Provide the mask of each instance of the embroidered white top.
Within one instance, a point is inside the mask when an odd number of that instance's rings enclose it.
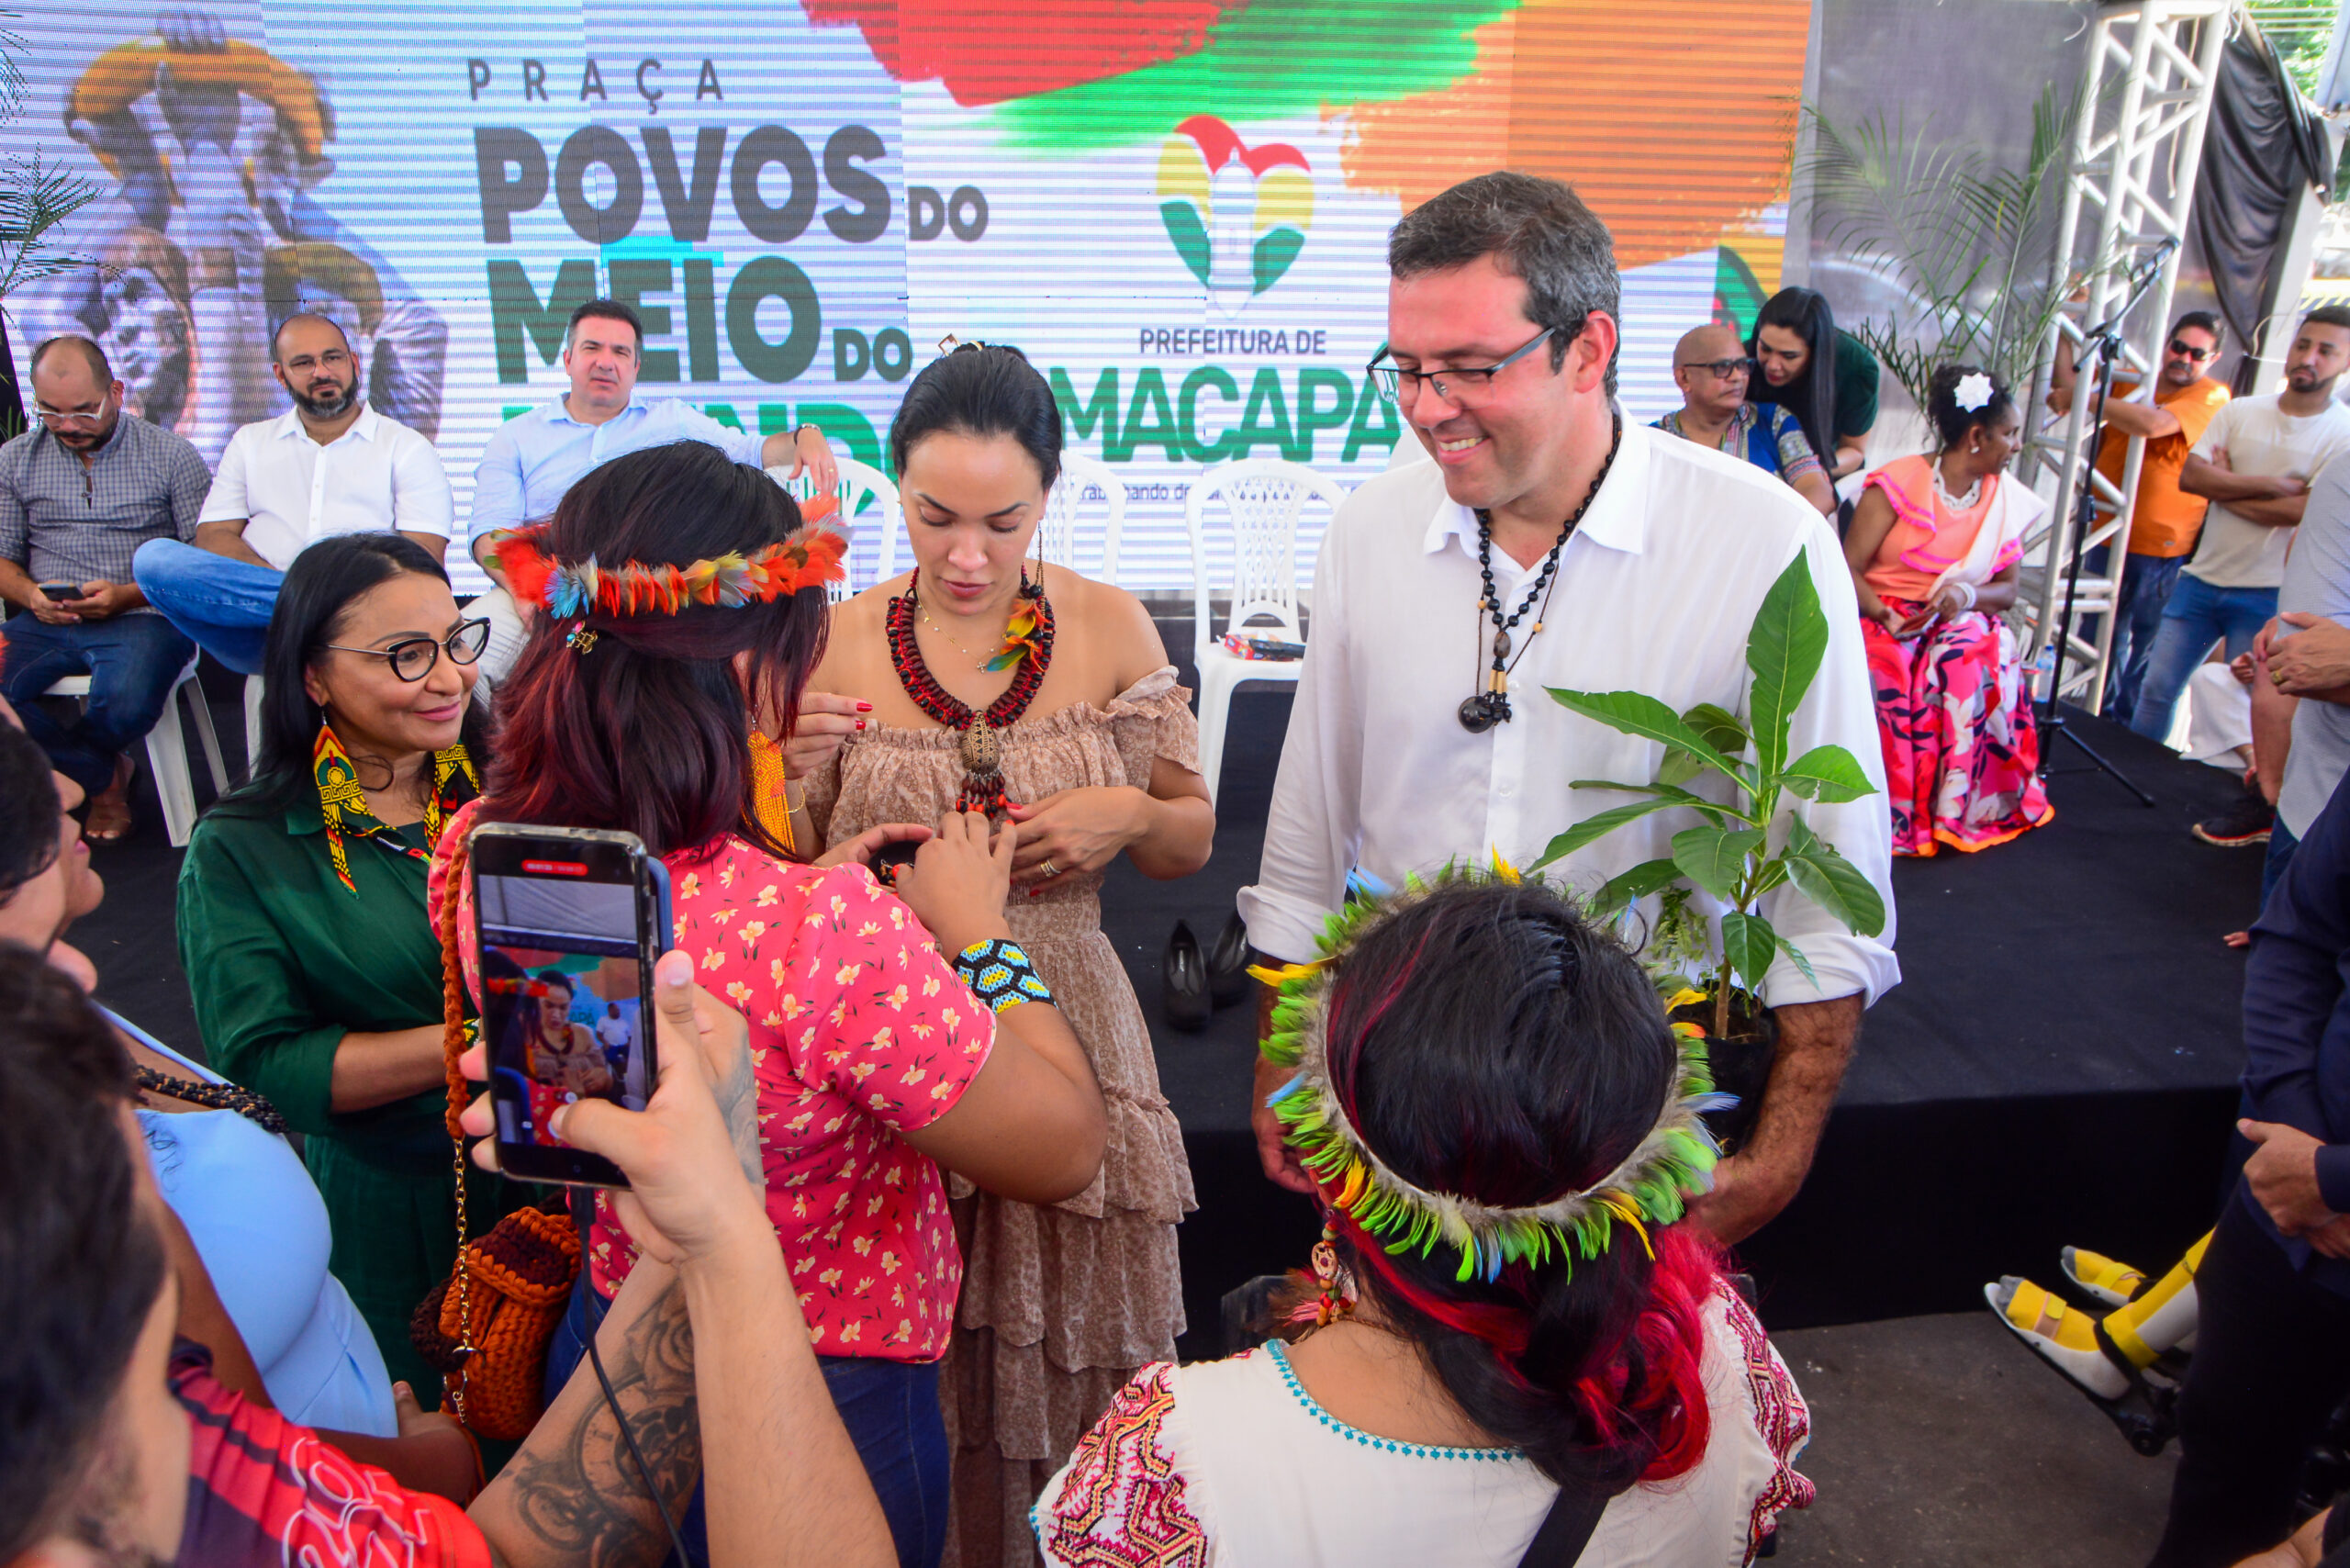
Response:
[[[1569,711],[1550,699],[1544,687],[1644,692],[1681,712],[1703,701],[1745,711],[1747,635],[1766,590],[1799,551],[1807,562],[1829,625],[1830,644],[1817,679],[1795,715],[1789,756],[1831,742],[1848,750],[1880,792],[1843,804],[1796,802],[1815,832],[1837,846],[1883,894],[1888,923],[1877,937],[1856,936],[1790,885],[1764,896],[1760,912],[1809,958],[1816,983],[1781,954],[1766,981],[1774,1004],[1881,993],[1896,983],[1888,809],[1876,722],[1852,578],[1826,520],[1784,484],[1751,465],[1628,420],[1617,461],[1561,557],[1547,612],[1538,605],[1512,633],[1522,655],[1509,679],[1513,719],[1479,735],[1462,729],[1456,710],[1485,682],[1491,623],[1479,621],[1475,516],[1448,497],[1438,464],[1409,464],[1355,489],[1326,532],[1316,568],[1306,650],[1274,792],[1259,880],[1238,895],[1252,945],[1286,961],[1306,961],[1357,867],[1391,887],[1458,858],[1483,860],[1495,849],[1522,868],[1572,823],[1639,797],[1570,785],[1578,780],[1650,781],[1664,749]],[[1638,863],[1672,855],[1671,837],[1699,821],[1676,808],[1647,815],[1586,846],[1552,869],[1588,891]],[[1538,570],[1494,551],[1495,590],[1515,610]]]
[[[1516,1450],[1430,1448],[1379,1438],[1338,1421],[1305,1393],[1277,1342],[1224,1361],[1146,1367],[1125,1387],[1042,1495],[1031,1516],[1046,1564],[1146,1562],[1168,1568],[1348,1568],[1387,1562],[1505,1568],[1517,1562],[1555,1498],[1558,1488]],[[1809,1437],[1809,1414],[1790,1374],[1745,1305],[1724,1289],[1707,1306],[1705,1374],[1712,1423],[1705,1456],[1692,1471],[1662,1484],[1638,1485],[1610,1501],[1580,1562],[1583,1568],[1745,1564],[1783,1510],[1809,1506],[1813,1486],[1791,1467]]]

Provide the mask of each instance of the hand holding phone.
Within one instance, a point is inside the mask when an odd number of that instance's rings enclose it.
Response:
[[[658,1077],[658,1059],[646,1005],[653,996],[653,958],[668,947],[670,929],[666,869],[630,834],[491,823],[474,831],[468,858],[479,959],[478,993],[499,1166],[512,1177],[569,1184],[626,1186],[626,1177],[609,1159],[571,1143],[560,1131],[565,1109],[594,1099],[641,1111]]]
[[[45,581],[34,585],[46,603],[36,603],[28,607],[37,619],[54,624],[73,623],[82,618],[68,606],[84,596],[78,584],[63,581]]]
[[[721,1256],[731,1249],[774,1245],[762,1193],[739,1159],[742,1148],[756,1147],[755,1097],[750,1087],[746,1024],[740,1014],[693,982],[690,957],[673,950],[656,963],[650,1007],[660,1060],[659,1084],[641,1113],[600,1100],[583,1100],[556,1113],[557,1132],[569,1144],[610,1162],[627,1176],[628,1191],[615,1195],[617,1216],[645,1256],[674,1266]],[[496,1170],[495,1114],[487,1094],[467,1108],[462,1124],[467,1133],[487,1138],[476,1149],[476,1162]],[[487,1047],[476,1047],[460,1062],[466,1075],[479,1082],[488,1075]]]

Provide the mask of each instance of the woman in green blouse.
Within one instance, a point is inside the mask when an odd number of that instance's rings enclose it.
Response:
[[[305,549],[287,572],[267,638],[261,756],[254,782],[223,800],[195,829],[178,883],[177,937],[211,1066],[271,1100],[297,1131],[332,1224],[331,1267],[369,1324],[394,1378],[408,1380],[428,1403],[440,1383],[409,1342],[412,1312],[455,1260],[454,1162],[444,1124],[442,960],[424,898],[431,850],[444,821],[476,792],[482,720],[471,699],[488,623],[462,617],[442,568],[422,548],[393,532],[331,537]],[[474,1170],[468,1214],[476,1236],[520,1201],[521,1190]]]

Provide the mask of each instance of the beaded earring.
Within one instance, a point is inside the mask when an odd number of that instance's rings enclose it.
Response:
[[[1318,1300],[1314,1317],[1315,1327],[1324,1327],[1348,1315],[1354,1305],[1347,1294],[1335,1247],[1337,1234],[1334,1217],[1326,1219],[1321,1237],[1311,1252],[1311,1267],[1318,1290]]]

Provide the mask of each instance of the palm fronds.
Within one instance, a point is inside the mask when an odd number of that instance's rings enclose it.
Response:
[[[1847,324],[1922,409],[1935,368],[1961,361],[1982,365],[2013,386],[2025,386],[2057,313],[2088,271],[2052,289],[2048,281],[2062,200],[2063,168],[2078,126],[2081,103],[2050,87],[2034,106],[2031,140],[2021,165],[1998,165],[1980,150],[1933,137],[1930,117],[1912,130],[1905,116],[1888,120],[1883,113],[1848,129],[1807,105],[1814,137],[1804,166],[1830,247],[1881,270],[1917,303],[1908,319],[1896,313]]]

